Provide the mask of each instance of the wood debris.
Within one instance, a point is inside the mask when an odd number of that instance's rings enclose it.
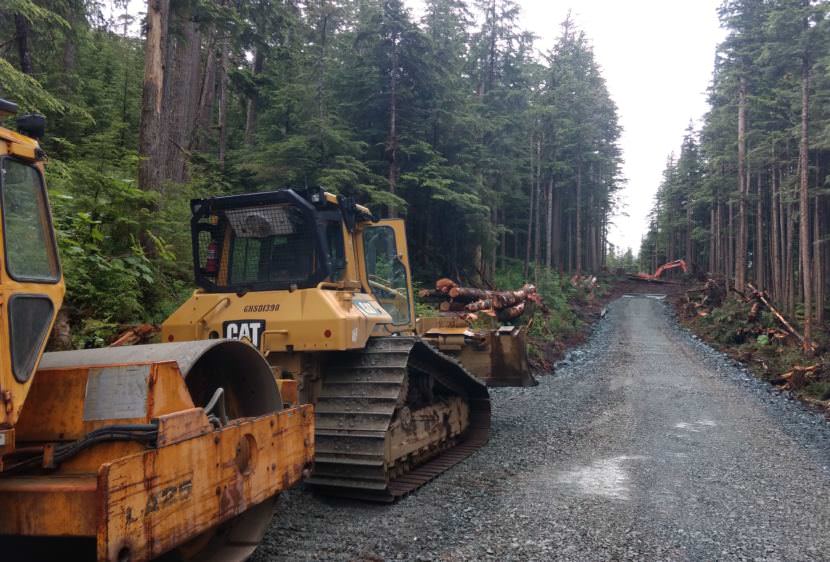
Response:
[[[503,321],[514,320],[522,316],[528,308],[528,303],[542,304],[535,286],[531,284],[526,284],[516,291],[499,291],[460,286],[449,279],[443,278],[436,281],[435,289],[423,289],[419,291],[419,296],[422,300],[436,302],[440,311],[445,312],[467,313],[475,319],[477,313],[482,313]]]
[[[808,346],[804,338],[771,303],[765,291],[760,291],[754,287],[750,282],[746,285],[750,292],[749,298],[753,301],[753,311],[756,304],[763,304],[784,327],[787,331],[797,339],[805,350],[810,349],[815,352],[815,345],[812,344]]]
[[[819,370],[819,364],[806,366],[793,366],[791,370],[781,375],[777,378],[772,380],[772,384],[779,386],[783,390],[798,390],[802,388],[810,382],[814,381]]]
[[[700,287],[690,289],[686,291],[686,302],[685,309],[688,317],[697,316],[704,317],[709,315],[713,309],[722,305],[727,293],[725,280],[721,278],[715,278],[713,277],[708,279],[704,285]]]
[[[108,347],[116,347],[148,343],[160,330],[160,326],[151,324],[142,324],[129,327],[121,332]]]

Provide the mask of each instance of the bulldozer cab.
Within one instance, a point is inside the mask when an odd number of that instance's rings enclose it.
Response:
[[[350,199],[318,191],[303,195],[293,190],[286,189],[278,191],[195,200],[191,202],[194,269],[196,283],[204,293],[234,293],[243,301],[248,293],[293,293],[298,290],[315,290],[359,293],[369,298],[355,298],[352,303],[362,315],[373,319],[372,331],[377,335],[414,331],[414,303],[404,224],[402,220],[376,220],[369,210]],[[275,312],[279,305],[273,304],[271,309],[250,309],[256,312]]]
[[[0,323],[8,335],[0,340],[0,455],[9,444],[10,439],[7,434],[15,424],[30,386],[32,378],[63,297],[64,289],[43,175],[42,154],[37,142],[33,139],[0,127],[0,250],[2,257],[0,268]],[[10,113],[0,103],[0,117]]]
[[[196,282],[204,290],[210,292],[234,292],[288,290],[312,288],[324,281],[336,282],[342,280],[345,272],[344,239],[338,212],[317,212],[312,205],[291,190],[279,192],[198,200],[192,203],[192,233]]]

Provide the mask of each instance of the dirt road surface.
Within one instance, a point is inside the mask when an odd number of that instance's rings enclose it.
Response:
[[[823,420],[752,379],[734,365],[675,326],[664,302],[640,296],[616,300],[586,346],[570,354],[554,375],[544,377],[535,389],[493,389],[493,433],[489,444],[466,461],[396,505],[382,506],[321,498],[301,488],[280,497],[278,516],[254,560],[654,560],[830,560],[830,430]]]

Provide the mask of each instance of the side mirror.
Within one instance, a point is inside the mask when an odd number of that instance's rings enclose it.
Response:
[[[34,114],[26,114],[17,118],[16,122],[18,130],[20,133],[35,139],[40,139],[45,135],[46,119],[44,115],[32,113]]]

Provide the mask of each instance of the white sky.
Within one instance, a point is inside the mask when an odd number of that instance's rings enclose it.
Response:
[[[636,253],[647,228],[647,218],[669,152],[678,152],[684,132],[691,118],[697,125],[708,108],[705,93],[711,78],[716,46],[724,36],[717,19],[717,8],[722,0],[516,0],[522,9],[521,27],[538,35],[537,46],[540,51],[547,51],[552,47],[559,33],[559,26],[570,10],[575,21],[593,43],[596,61],[601,65],[611,96],[616,103],[623,132],[621,142],[624,160],[623,174],[629,182],[622,194],[623,208],[609,234],[610,241],[620,248],[631,247]],[[405,0],[417,16],[421,12],[422,0]]]

